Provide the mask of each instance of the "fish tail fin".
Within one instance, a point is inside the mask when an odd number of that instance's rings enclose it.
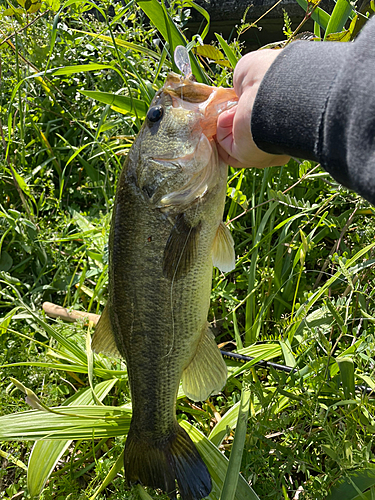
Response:
[[[131,425],[126,442],[124,460],[125,474],[128,484],[134,484],[140,482],[142,485],[161,489],[175,499],[176,482],[177,480],[181,500],[201,500],[210,494],[212,485],[210,475],[206,466],[189,436],[180,426],[176,425],[173,433],[166,438],[156,442],[145,439],[138,433],[134,432]]]

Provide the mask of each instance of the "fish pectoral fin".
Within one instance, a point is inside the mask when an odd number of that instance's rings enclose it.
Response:
[[[223,272],[229,272],[235,268],[235,259],[234,242],[231,234],[229,230],[223,222],[221,222],[217,230],[213,245],[212,251],[212,255],[213,265],[218,268]]]
[[[177,219],[168,238],[164,252],[163,267],[163,272],[164,276],[170,279],[177,279],[187,274],[191,266],[195,262],[197,255],[197,240],[200,228],[200,223],[193,227],[187,221],[184,213],[178,215]]]
[[[227,377],[227,368],[216,342],[213,334],[207,324],[204,332],[202,336],[195,355],[190,363],[183,372],[182,377],[182,385],[185,395],[194,401],[199,401],[206,400],[212,394],[218,394],[225,384]]]
[[[114,335],[113,334],[109,316],[109,310],[108,305],[106,305],[97,325],[92,339],[92,347],[93,351],[97,352],[101,352],[108,355],[116,357],[121,357],[121,355],[117,348]]]

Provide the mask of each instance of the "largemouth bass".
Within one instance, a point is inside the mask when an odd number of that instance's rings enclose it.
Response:
[[[109,247],[109,298],[93,338],[93,350],[121,355],[126,360],[132,401],[133,414],[125,449],[125,475],[129,485],[138,482],[174,495],[177,481],[182,500],[200,500],[211,492],[211,478],[206,466],[188,435],[177,423],[175,411],[177,393],[181,379],[185,394],[194,401],[205,400],[210,394],[219,392],[226,382],[227,370],[207,321],[210,298],[213,264],[223,271],[234,269],[233,239],[222,221],[226,191],[227,167],[219,159],[214,138],[218,114],[237,101],[233,89],[209,87],[171,73],[163,87],[155,96],[148,111],[146,119],[129,153],[119,179],[111,227]]]

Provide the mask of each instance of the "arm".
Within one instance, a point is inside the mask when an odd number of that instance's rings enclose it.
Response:
[[[239,104],[232,114],[232,119],[228,112],[219,118],[217,138],[224,158],[233,166],[253,166],[262,167],[284,163],[288,155],[319,161],[336,180],[359,193],[375,204],[375,19],[370,21],[355,43],[311,42],[295,42],[272,57],[261,51],[249,54],[240,60],[234,73],[234,86],[240,97]],[[245,142],[244,132],[245,124],[250,122],[251,115],[251,122]],[[245,100],[250,103],[245,110]],[[270,69],[264,71],[263,65]],[[261,81],[256,84],[257,77]],[[247,150],[244,144],[247,140]]]

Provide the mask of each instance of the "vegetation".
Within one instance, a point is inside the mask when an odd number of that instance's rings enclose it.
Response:
[[[77,0],[20,1],[1,3],[0,20],[0,139],[3,145],[0,161],[0,387],[1,400],[0,437],[0,498],[83,499],[149,498],[158,494],[139,487],[127,489],[122,470],[122,454],[131,415],[131,406],[124,362],[91,353],[88,340],[93,327],[82,320],[72,325],[44,317],[41,303],[48,301],[77,310],[100,314],[107,296],[107,238],[116,182],[123,160],[141,124],[150,101],[174,64],[171,55],[176,44],[187,45],[192,54],[193,71],[198,80],[226,86],[231,85],[232,69],[242,52],[241,33],[252,26],[242,23],[236,39],[224,41],[218,34],[216,44],[202,44],[208,32],[209,15],[190,1],[173,1],[168,8],[156,0],[136,0],[123,5]],[[177,417],[190,434],[211,471],[214,487],[210,499],[372,499],[375,495],[375,455],[374,354],[375,344],[374,258],[375,212],[364,200],[335,183],[318,165],[291,160],[287,166],[259,171],[229,171],[226,218],[236,242],[237,269],[226,275],[214,272],[210,318],[222,348],[256,358],[243,364],[228,360],[229,380],[222,394],[196,405],[179,393]],[[298,0],[315,22],[315,37],[351,40],[366,19],[345,0],[338,0],[332,14]],[[202,30],[188,42],[183,35],[192,7],[202,14]],[[299,33],[285,15],[286,44]],[[295,369],[289,373],[258,363],[266,359]]]

